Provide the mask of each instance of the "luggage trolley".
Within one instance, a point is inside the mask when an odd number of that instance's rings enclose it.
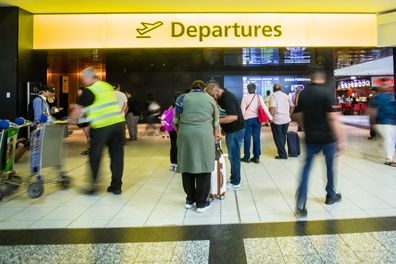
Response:
[[[65,122],[57,122],[54,124],[43,124],[43,126],[32,132],[30,143],[30,156],[31,176],[31,180],[35,180],[28,186],[28,194],[30,198],[38,198],[44,193],[44,178],[40,171],[44,168],[53,167],[57,170],[58,175],[56,182],[64,188],[68,188],[70,184],[70,177],[66,175],[65,171],[62,170],[63,150],[63,139],[65,134],[67,123]]]
[[[20,186],[22,182],[22,178],[16,175],[14,168],[15,152],[17,141],[18,134],[19,130],[19,126],[6,120],[1,120],[0,123],[0,173],[0,201],[6,195],[16,190]]]

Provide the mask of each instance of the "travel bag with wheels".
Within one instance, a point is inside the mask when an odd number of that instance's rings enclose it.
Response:
[[[288,156],[291,157],[297,157],[301,154],[300,143],[300,139],[298,133],[293,131],[289,131],[287,134],[287,138]]]
[[[210,197],[213,199],[217,198],[221,200],[225,199],[225,194],[227,189],[226,170],[226,166],[224,156],[220,146],[220,143],[216,143],[216,153],[215,168],[213,172],[211,174],[211,180]]]

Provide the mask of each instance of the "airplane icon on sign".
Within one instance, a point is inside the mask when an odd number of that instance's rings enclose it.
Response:
[[[158,21],[154,23],[141,22],[142,27],[136,29],[139,35],[138,34],[137,38],[151,38],[151,36],[147,36],[146,34],[151,31],[163,25],[164,23],[160,21]]]

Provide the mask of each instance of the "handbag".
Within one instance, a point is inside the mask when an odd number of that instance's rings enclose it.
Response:
[[[264,109],[261,104],[260,99],[260,97],[258,97],[258,119],[259,123],[265,123],[269,121],[269,118],[267,114],[264,110]]]

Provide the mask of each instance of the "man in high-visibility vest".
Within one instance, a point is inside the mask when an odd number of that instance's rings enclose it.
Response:
[[[86,122],[90,122],[90,147],[89,160],[92,176],[92,184],[86,191],[87,194],[93,194],[97,191],[96,186],[98,172],[100,165],[101,155],[104,147],[108,145],[111,162],[112,181],[106,191],[116,194],[121,194],[122,177],[123,173],[124,149],[124,135],[125,119],[123,114],[117,101],[113,87],[104,81],[100,81],[94,69],[91,67],[84,69],[81,73],[81,77],[82,81],[86,86],[79,100],[79,104],[74,106],[69,118],[73,121],[76,121],[82,117],[86,118]]]

